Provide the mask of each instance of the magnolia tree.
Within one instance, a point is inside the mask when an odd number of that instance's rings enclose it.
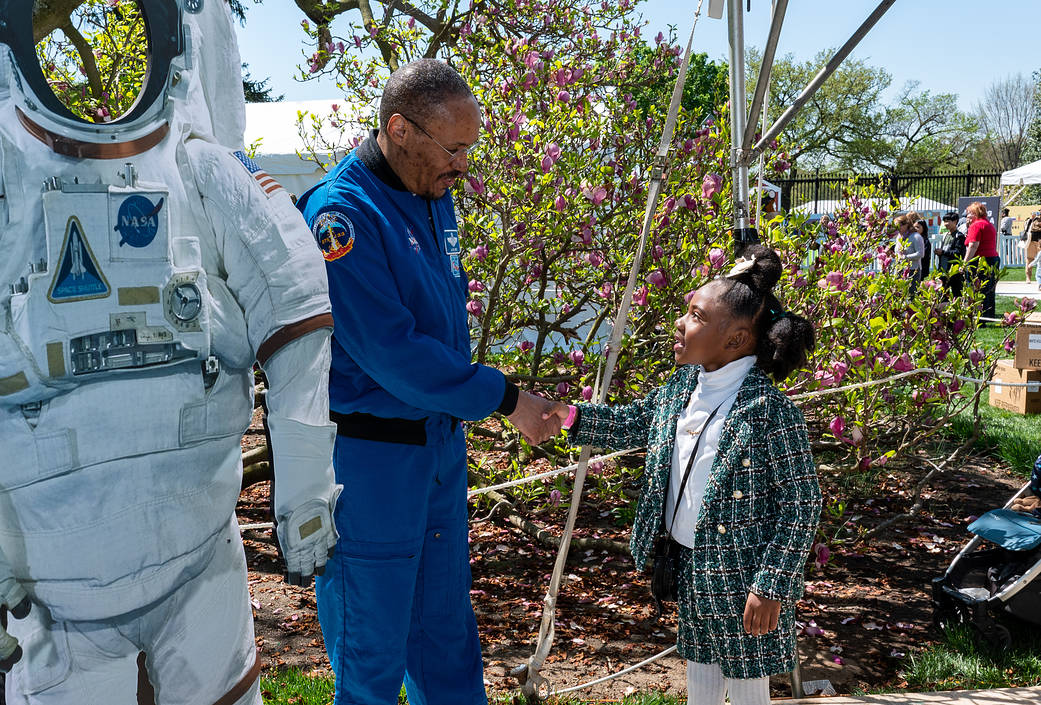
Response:
[[[338,107],[332,121],[341,126],[357,107],[376,105],[379,89],[392,66],[423,56],[438,55],[452,62],[471,83],[483,111],[484,131],[470,162],[470,174],[457,195],[461,230],[468,245],[469,303],[476,359],[499,366],[529,388],[568,401],[590,399],[605,356],[604,346],[631,267],[644,212],[650,163],[661,134],[668,95],[649,101],[642,91],[648,74],[675,79],[681,53],[672,36],[643,39],[630,5],[516,0],[491,7],[477,2],[436,37],[414,15],[387,13],[381,23],[369,16],[337,36],[328,25],[303,24],[319,46],[302,75],[336,74],[350,109]],[[994,360],[973,344],[980,296],[971,286],[961,298],[951,298],[937,278],[915,288],[895,253],[889,214],[872,206],[876,192],[851,186],[849,202],[828,234],[778,220],[765,229],[764,238],[780,251],[787,268],[779,288],[788,308],[816,323],[819,344],[807,367],[783,383],[791,394],[887,378],[919,367],[985,379]],[[625,401],[646,393],[672,370],[671,328],[693,290],[731,264],[730,214],[729,155],[728,113],[726,104],[701,123],[682,109],[663,189],[629,316],[609,401]],[[802,406],[836,448],[861,468],[882,464],[938,431],[953,414],[978,402],[956,378],[922,373],[873,387],[803,400]],[[766,168],[781,172],[788,166],[786,153],[775,146]],[[316,130],[305,127],[316,154],[327,150]]]

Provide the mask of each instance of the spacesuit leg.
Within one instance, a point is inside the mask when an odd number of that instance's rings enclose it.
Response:
[[[405,682],[409,703],[413,705],[485,705],[487,701],[483,675],[483,664],[476,620],[470,597],[471,575],[469,559],[467,501],[467,470],[465,436],[459,426],[447,431],[442,445],[432,448],[435,453],[436,480],[431,489],[428,519],[409,635],[406,678]]]
[[[355,439],[337,435],[334,456],[336,481],[344,485],[334,516],[340,539],[335,553],[326,566],[324,575],[316,577],[318,616],[336,680],[335,705],[394,705],[405,675],[406,653],[416,576],[419,567],[426,523],[428,498],[437,467],[429,447]]]
[[[104,703],[108,705],[136,705],[137,666],[135,661],[138,650],[119,629],[127,621],[114,621],[108,624],[75,624],[53,621],[47,608],[35,603],[30,613],[24,620],[9,620],[10,629],[23,647],[24,655],[8,675],[6,681],[6,702],[10,705],[62,705],[69,702],[90,703]]]
[[[148,615],[143,647],[148,677],[155,690],[157,705],[208,705],[219,702],[223,705],[260,705],[259,678],[260,663],[255,644],[252,611],[247,585],[247,567],[237,524],[233,516],[224,531],[217,535],[214,556],[205,570],[178,590],[175,599],[164,600]]]

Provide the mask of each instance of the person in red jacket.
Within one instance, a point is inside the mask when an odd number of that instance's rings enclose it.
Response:
[[[982,317],[995,318],[995,295],[998,270],[1000,266],[1000,259],[997,248],[997,230],[987,217],[987,211],[983,203],[977,201],[969,205],[966,210],[966,220],[968,227],[966,238],[966,260],[976,273],[975,280],[978,286],[982,286],[984,297]],[[987,267],[982,266],[980,259],[985,260]]]

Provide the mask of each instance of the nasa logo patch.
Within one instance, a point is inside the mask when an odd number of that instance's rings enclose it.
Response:
[[[119,246],[126,244],[136,248],[143,248],[148,246],[156,237],[159,227],[158,215],[164,204],[165,199],[161,197],[155,205],[146,197],[139,195],[133,195],[126,198],[119,206],[117,214],[117,222],[114,228],[120,235]]]
[[[354,248],[355,232],[352,222],[342,213],[335,211],[326,211],[318,215],[315,219],[312,230],[326,261],[334,261],[346,255]]]

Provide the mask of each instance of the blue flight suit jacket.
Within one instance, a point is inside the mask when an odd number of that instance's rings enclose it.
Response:
[[[330,409],[342,413],[362,412],[379,417],[417,419],[439,413],[466,420],[482,419],[503,406],[507,383],[502,373],[492,367],[472,363],[466,305],[469,280],[461,264],[461,249],[451,193],[436,200],[426,200],[407,191],[388,166],[373,134],[300,198],[297,203],[326,258],[334,326],[330,380]]]

